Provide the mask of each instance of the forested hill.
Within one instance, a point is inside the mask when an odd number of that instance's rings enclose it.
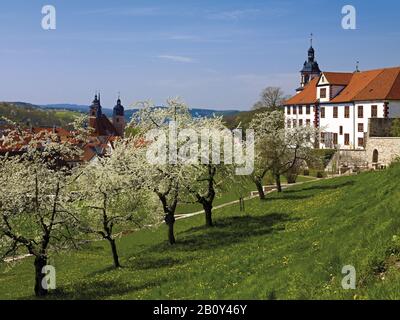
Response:
[[[15,122],[25,125],[31,125],[35,127],[50,127],[54,126],[67,128],[74,119],[79,113],[71,111],[65,110],[54,110],[44,109],[38,106],[27,103],[17,102],[0,102],[0,118],[5,117]]]
[[[236,110],[219,110],[199,108],[191,108],[190,111],[193,117],[212,117],[214,114],[218,116],[222,116],[226,117],[227,116],[232,117],[240,112]],[[45,109],[54,110],[66,110],[85,113],[89,110],[89,106],[74,104],[49,104],[40,106]],[[131,108],[125,107],[125,117],[127,121],[130,121],[132,117],[132,114],[139,110],[135,108]],[[105,115],[112,118],[113,109],[108,107],[103,107],[102,110]]]
[[[0,115],[17,122],[34,126],[59,126],[66,127],[72,122],[74,117],[80,113],[87,113],[89,106],[69,104],[39,105],[41,106],[23,102],[0,102]],[[254,111],[249,111],[241,112],[234,110],[219,110],[196,108],[190,109],[190,111],[194,117],[212,117],[213,115],[222,116],[226,119],[228,126],[233,128],[240,122],[246,123],[250,121],[254,115]],[[139,109],[129,109],[125,111],[126,120],[130,121],[132,114]],[[111,117],[113,110],[108,108],[103,108],[103,111],[106,116]]]

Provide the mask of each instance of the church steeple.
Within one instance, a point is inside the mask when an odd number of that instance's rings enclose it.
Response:
[[[118,95],[117,103],[114,108],[113,111],[113,124],[117,132],[118,132],[119,136],[123,137],[124,135],[125,128],[126,124],[124,112],[124,108],[121,102],[120,96]]]
[[[99,117],[101,117],[102,113],[101,101],[100,92],[99,90],[98,97],[98,104],[96,116]]]
[[[100,113],[101,115],[101,110],[100,101],[96,92],[93,102],[92,100],[92,105],[90,107],[90,116],[93,117],[97,117],[100,108]]]
[[[310,38],[310,47],[308,51],[308,62],[310,63],[314,62],[315,58],[315,52],[313,46],[313,33],[311,33]]]
[[[305,61],[302,70],[300,71],[301,75],[301,80],[300,87],[295,91],[299,92],[303,90],[304,86],[308,84],[309,82],[310,81],[316,77],[320,76],[321,72],[321,71],[317,62],[315,59],[315,51],[313,47],[313,35],[311,32],[310,43],[310,47],[308,50],[308,60]]]

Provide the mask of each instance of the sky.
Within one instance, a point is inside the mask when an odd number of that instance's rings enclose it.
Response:
[[[170,97],[181,97],[190,107],[220,109],[249,109],[257,100],[262,89],[268,86],[279,86],[288,94],[293,94],[300,81],[299,71],[306,59],[312,31],[317,60],[322,71],[354,71],[356,62],[360,60],[360,69],[363,70],[400,65],[400,1],[349,0],[345,1],[319,0],[196,0],[48,0],[44,1],[30,0],[2,0],[0,4],[0,101],[22,101],[37,104],[71,103],[89,105],[96,90],[101,90],[103,107],[113,107],[119,91],[124,105],[128,107],[138,101],[151,100],[156,104],[162,104]],[[43,5],[53,5],[56,10],[56,30],[44,30],[41,25]],[[342,29],[342,6],[352,4],[356,9],[356,30]]]

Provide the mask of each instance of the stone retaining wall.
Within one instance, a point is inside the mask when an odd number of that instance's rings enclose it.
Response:
[[[378,166],[379,167],[383,167],[387,166],[394,160],[398,157],[400,157],[400,137],[371,137],[367,139],[366,148],[366,158],[370,167]],[[376,165],[373,160],[374,150],[378,151],[378,161]]]

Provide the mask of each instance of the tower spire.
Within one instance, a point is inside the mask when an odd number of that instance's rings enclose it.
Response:
[[[313,42],[313,33],[311,33],[310,36],[310,45],[312,48]]]

